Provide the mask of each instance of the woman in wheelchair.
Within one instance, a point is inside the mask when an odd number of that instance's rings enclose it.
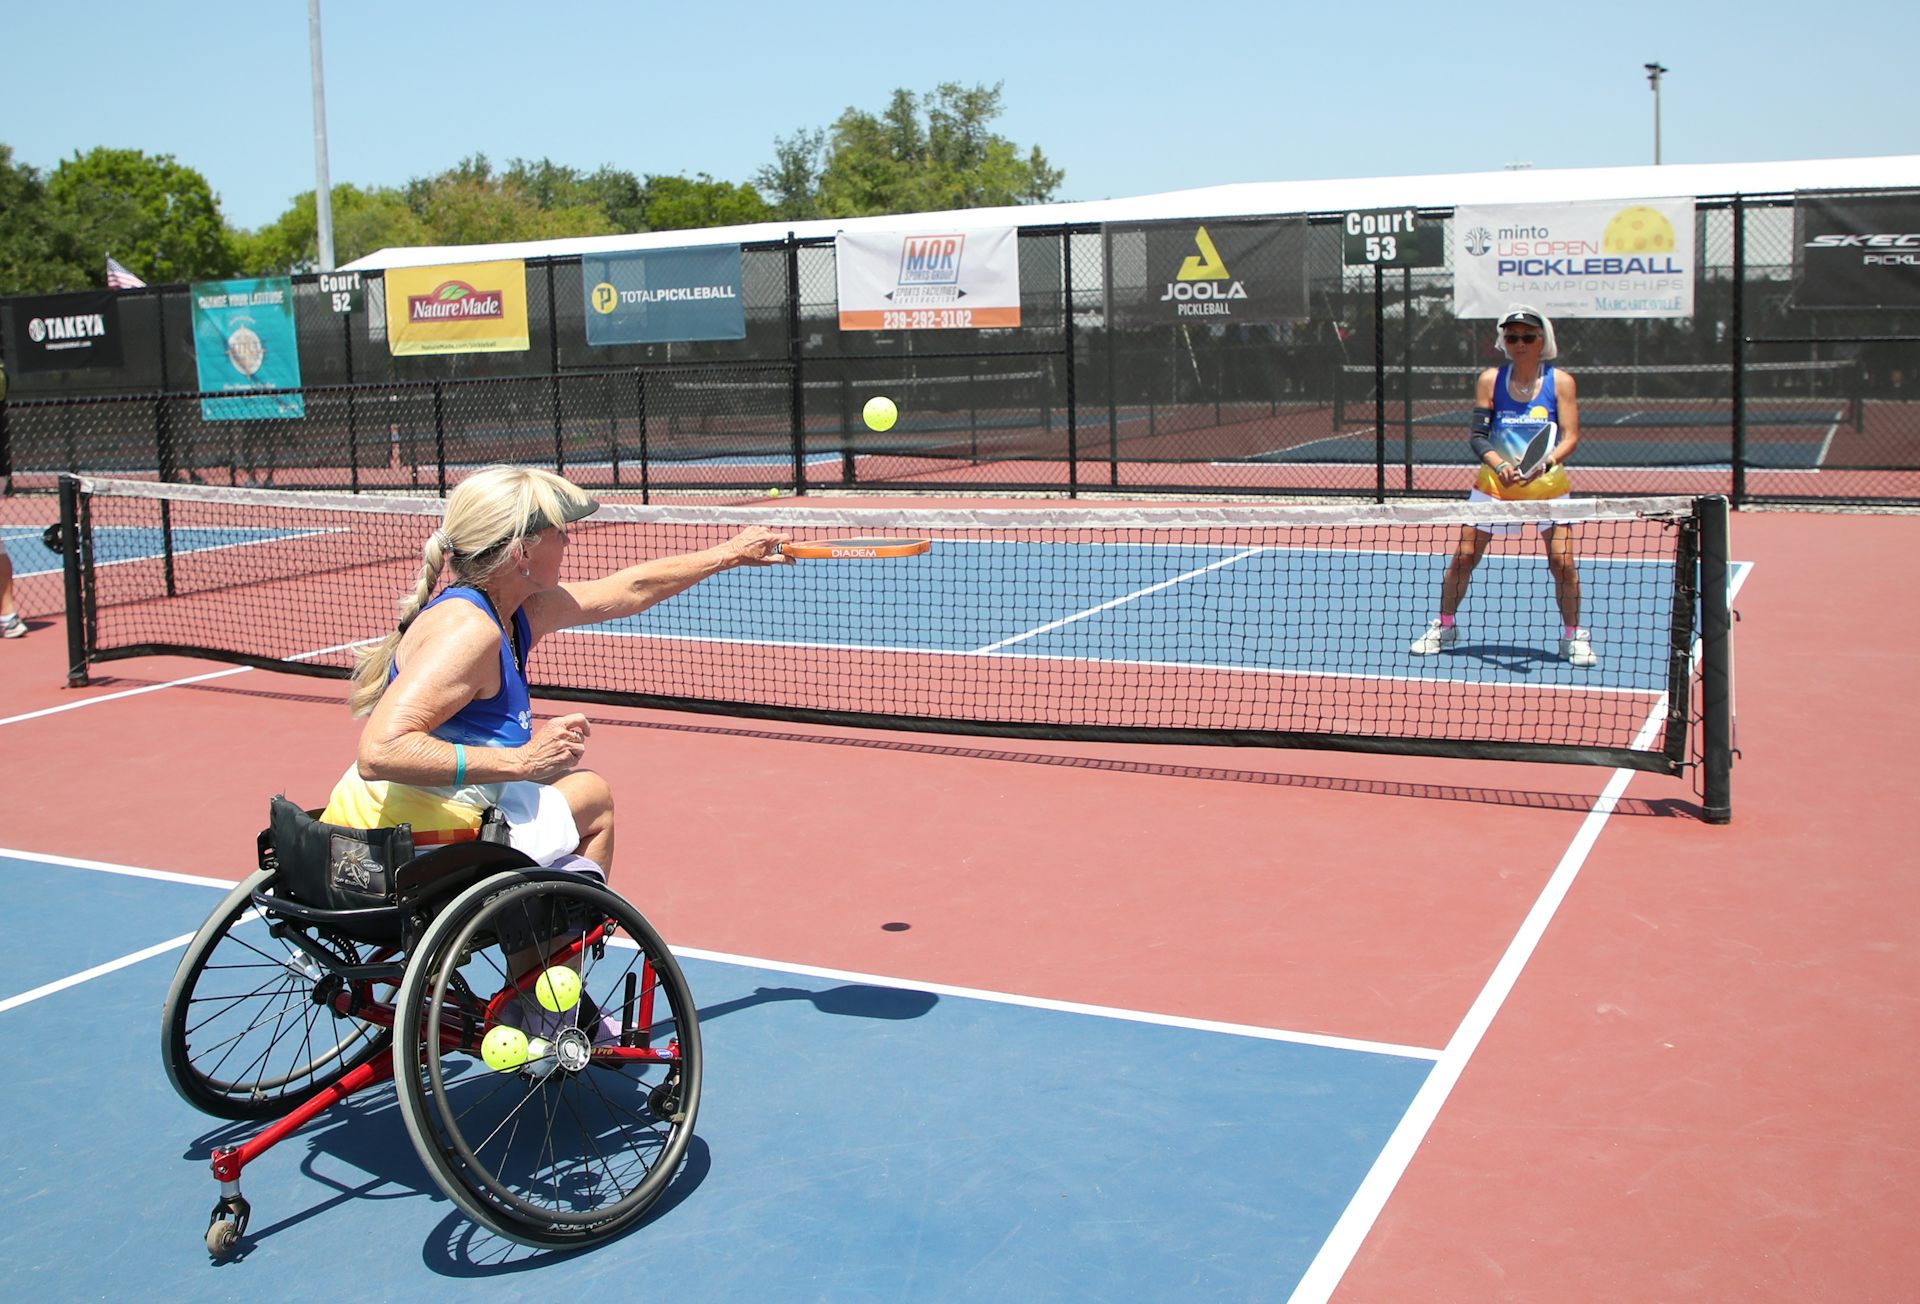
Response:
[[[361,659],[350,704],[366,721],[357,753],[317,824],[293,803],[275,798],[272,826],[259,836],[260,867],[227,895],[187,945],[162,1008],[162,1055],[170,1081],[189,1103],[220,1118],[278,1120],[242,1144],[214,1148],[212,1168],[222,1190],[205,1234],[208,1251],[223,1257],[240,1245],[251,1209],[238,1187],[243,1167],[337,1101],[393,1079],[403,1121],[434,1183],[479,1224],[525,1245],[584,1247],[634,1226],[684,1162],[700,1102],[701,1056],[696,1007],[677,962],[646,918],[605,883],[614,848],[614,809],[607,782],[583,765],[589,722],[578,713],[533,726],[525,671],[531,645],[553,631],[633,614],[732,566],[781,563],[785,534],[753,527],[708,550],[647,561],[596,579],[561,581],[569,528],[597,505],[563,478],[538,470],[493,466],[467,479],[450,498],[394,632]],[[513,850],[499,846],[493,810],[504,814]]]
[[[583,714],[571,713],[533,726],[526,677],[527,656],[534,642],[557,630],[633,615],[722,571],[741,565],[791,562],[779,551],[788,536],[757,526],[705,551],[651,560],[594,580],[561,582],[570,525],[597,510],[597,502],[557,474],[497,465],[470,476],[451,494],[442,526],[426,541],[418,583],[402,604],[397,630],[360,655],[350,707],[367,718],[355,761],[336,785],[321,820],[358,829],[411,823],[416,846],[476,837],[490,806],[505,815],[512,844],[541,864],[609,875],[614,851],[614,808],[610,787],[598,773],[581,767],[591,726]],[[444,570],[451,572],[448,585],[429,599]]]

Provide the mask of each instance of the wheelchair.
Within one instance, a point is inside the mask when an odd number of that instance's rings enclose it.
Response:
[[[162,1016],[162,1054],[168,1078],[183,1100],[226,1121],[273,1120],[244,1144],[214,1148],[211,1168],[221,1190],[205,1235],[209,1254],[222,1259],[238,1250],[252,1210],[239,1183],[246,1164],[343,1099],[393,1078],[405,1127],[434,1184],[470,1219],[504,1238],[535,1247],[579,1249],[629,1230],[664,1191],[685,1161],[699,1104],[702,1059],[695,1007],[677,962],[641,913],[591,875],[545,869],[503,842],[484,838],[416,850],[409,830],[338,830],[276,797],[272,824],[258,839],[259,867],[226,896],[193,937],[170,984]]]

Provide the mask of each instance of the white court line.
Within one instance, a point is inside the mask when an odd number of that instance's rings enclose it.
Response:
[[[984,1002],[1347,1051],[1435,1061],[1442,1053],[1436,1049],[1103,1006],[780,961],[692,947],[672,946],[673,955],[733,966],[977,1000]],[[0,848],[0,856],[38,863],[180,883],[232,889],[229,881],[87,860]],[[187,944],[194,934],[189,933],[0,1002],[1,1012]],[[630,939],[615,938],[615,945],[632,946]]]
[[[1012,644],[1064,626],[1230,565],[1246,558],[1262,554],[1266,549],[1257,547],[1248,549],[1221,560],[1160,582],[995,642],[974,650],[974,654],[990,653]]]
[[[1349,1203],[1288,1300],[1290,1304],[1325,1304],[1341,1281],[1492,1022],[1504,1004],[1573,883],[1634,772],[1622,768],[1613,773],[1523,923]],[[1650,714],[1634,746],[1651,737],[1665,714],[1665,696]],[[1750,563],[1733,573],[1727,598],[1730,606],[1752,567]]]
[[[184,686],[249,672],[256,667],[241,666],[101,695],[0,719],[0,726],[19,723],[178,686]],[[301,661],[358,647],[373,640],[359,640],[290,656],[288,661]]]

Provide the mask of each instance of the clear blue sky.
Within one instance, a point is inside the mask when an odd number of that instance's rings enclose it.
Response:
[[[1651,163],[1654,100],[1642,65],[1663,62],[1662,151],[1665,162],[1757,161],[1920,153],[1911,89],[1920,7],[1911,0],[1860,0],[1844,6],[1752,0],[1743,5],[1621,0],[1605,5],[1464,5],[1375,0],[1306,4],[1228,0],[930,4],[857,0],[813,6],[720,0],[598,2],[322,0],[330,165],[334,182],[393,186],[481,151],[499,163],[516,157],[744,182],[772,158],[774,137],[830,124],[848,105],[878,112],[897,86],[923,92],[943,81],[1005,83],[999,132],[1023,147],[1036,145],[1066,174],[1059,199],[1099,199],[1234,182]],[[0,141],[42,171],[98,144],[172,155],[206,175],[232,224],[257,228],[315,183],[306,0],[196,0],[189,4],[0,0]]]

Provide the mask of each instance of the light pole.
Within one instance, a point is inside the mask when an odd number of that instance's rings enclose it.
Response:
[[[319,0],[308,0],[310,55],[315,147],[317,244],[319,271],[332,271],[335,265],[324,95],[324,81]]]
[[[1644,65],[1654,97],[1654,165],[1661,165],[1661,139],[1660,96],[1661,76],[1669,70],[1657,62],[1649,62]]]

